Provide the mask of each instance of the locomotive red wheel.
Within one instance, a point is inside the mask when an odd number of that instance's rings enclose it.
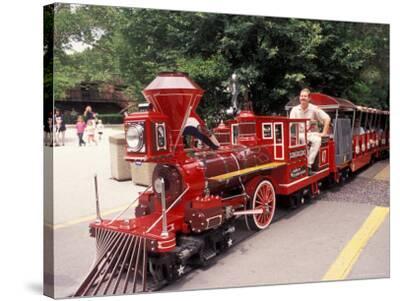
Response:
[[[269,226],[273,218],[275,211],[276,204],[276,200],[274,188],[272,184],[268,180],[264,180],[258,184],[255,190],[252,201],[250,206],[252,210],[262,209],[262,213],[255,213],[248,218],[248,224],[251,229],[256,231],[265,229]]]

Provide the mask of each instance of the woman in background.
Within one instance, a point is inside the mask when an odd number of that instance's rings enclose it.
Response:
[[[59,109],[56,109],[56,112],[54,118],[55,119],[56,135],[55,139],[56,145],[57,146],[61,145],[64,146],[65,142],[65,135],[66,127],[64,121],[63,115],[61,113]]]
[[[83,112],[84,118],[86,123],[88,123],[89,120],[93,120],[95,118],[95,114],[92,110],[91,106],[87,106],[85,109],[84,114]]]

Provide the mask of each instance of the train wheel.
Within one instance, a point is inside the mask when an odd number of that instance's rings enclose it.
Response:
[[[276,204],[276,198],[274,188],[272,184],[268,180],[264,180],[260,182],[255,190],[252,201],[249,208],[253,210],[258,209],[262,209],[262,213],[254,214],[248,218],[248,226],[253,230],[262,230],[268,227],[272,220],[275,212]]]

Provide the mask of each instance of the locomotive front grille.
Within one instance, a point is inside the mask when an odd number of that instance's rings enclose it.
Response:
[[[138,291],[146,291],[148,256],[146,247],[148,242],[146,238],[122,232],[99,228],[94,228],[94,235],[96,239],[96,258],[88,275],[87,275],[74,296],[91,296],[116,295],[130,293],[134,293]]]

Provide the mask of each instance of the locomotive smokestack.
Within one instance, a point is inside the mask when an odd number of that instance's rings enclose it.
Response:
[[[172,136],[172,142],[176,149],[183,149],[183,141],[181,137],[182,131],[187,119],[192,111],[194,112],[198,105],[204,92],[199,86],[190,79],[186,73],[178,72],[162,72],[143,90],[143,94],[148,102],[152,104],[157,111],[172,117],[170,125]]]

